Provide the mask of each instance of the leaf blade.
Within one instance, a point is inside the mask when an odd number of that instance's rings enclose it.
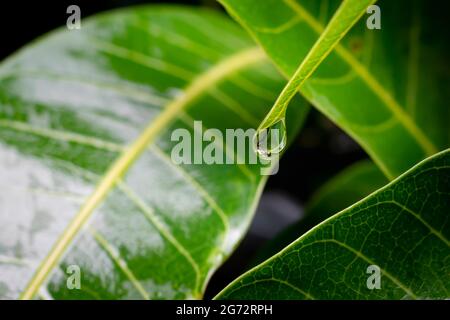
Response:
[[[285,118],[285,113],[290,101],[304,83],[314,72],[344,36],[362,16],[368,6],[376,2],[376,0],[368,1],[344,1],[340,6],[327,26],[320,34],[319,38],[295,72],[283,90],[272,108],[264,120],[258,128],[262,129],[268,128],[277,122]]]
[[[246,110],[232,98],[249,103],[248,112],[258,120],[263,116],[267,95],[283,84],[280,77],[239,28],[217,13],[177,7],[149,6],[108,13],[86,20],[81,32],[58,31],[5,61],[0,68],[0,117],[1,189],[0,209],[2,225],[0,255],[13,258],[0,260],[0,296],[10,298],[51,297],[57,299],[160,299],[200,298],[212,273],[232,251],[247,228],[265,181],[259,174],[258,165],[241,165],[173,164],[170,153],[177,142],[170,138],[174,129],[184,129],[193,136],[209,127],[218,128],[222,133],[227,128],[251,128],[251,123],[241,115]],[[66,286],[68,267],[78,265],[82,271],[81,290],[71,290]],[[195,127],[194,119],[203,119],[204,127]],[[14,188],[7,188],[8,178],[16,181]],[[215,144],[223,153],[230,146]],[[305,109],[294,116],[298,120],[304,116]]]
[[[355,26],[306,83],[300,93],[314,106],[342,128],[363,147],[388,178],[393,179],[421,160],[449,146],[448,133],[448,110],[445,106],[449,75],[438,66],[446,60],[442,53],[446,50],[442,43],[444,35],[431,17],[430,10],[423,1],[416,1],[414,7],[406,2],[391,2],[382,0],[377,3],[382,9],[382,30],[368,30],[364,21]],[[252,36],[265,50],[286,77],[290,77],[323,30],[330,13],[335,11],[341,1],[316,1],[302,0],[266,1],[262,6],[252,0],[237,1],[233,0],[221,0],[224,7]],[[419,46],[425,53],[419,55],[418,68],[420,76],[416,98],[418,102],[415,114],[408,110],[404,92],[408,81],[408,68],[405,62],[409,60],[407,47],[411,47],[409,32],[415,29],[409,27],[418,20],[423,20]],[[410,18],[419,15],[420,19]],[[426,118],[433,117],[433,121]]]
[[[450,256],[450,243],[448,239],[448,207],[450,194],[448,186],[450,150],[446,150],[422,162],[389,184],[362,200],[328,219],[301,237],[282,251],[237,279],[219,294],[217,298],[236,299],[243,298],[251,292],[260,298],[301,299],[305,295],[292,297],[292,293],[277,291],[277,297],[267,295],[269,287],[256,283],[259,279],[262,283],[267,279],[275,278],[301,289],[316,299],[358,299],[445,298],[449,295],[450,281],[447,261]],[[370,265],[377,265],[382,270],[381,290],[369,290],[365,283],[369,276],[365,270]],[[421,203],[435,203],[437,198],[439,206],[427,210]],[[407,225],[408,232],[401,233]]]
[[[62,236],[38,270],[36,274],[32,279],[22,296],[23,299],[29,299],[33,297],[48,275],[49,271],[53,269],[72,240],[89,218],[97,206],[102,202],[106,195],[133,162],[148,146],[159,132],[173,120],[175,114],[179,113],[179,111],[212,84],[216,82],[235,70],[249,65],[249,62],[254,62],[261,61],[265,57],[259,49],[250,49],[249,51],[245,51],[223,62],[200,77],[194,80],[192,84],[185,90],[185,94],[167,106],[163,112],[154,120],[150,123],[141,135],[136,140],[118,159],[109,170],[96,189],[77,214],[64,232]],[[225,216],[221,215],[221,219],[226,224]]]

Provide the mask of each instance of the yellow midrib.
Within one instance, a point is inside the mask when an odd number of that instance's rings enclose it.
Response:
[[[35,295],[50,273],[54,268],[75,236],[90,217],[94,210],[101,202],[115,185],[118,180],[127,170],[130,166],[165,127],[174,120],[179,112],[209,88],[222,80],[228,75],[232,74],[238,70],[265,59],[266,57],[262,50],[256,47],[252,47],[238,52],[217,64],[213,67],[194,79],[181,95],[167,105],[163,111],[152,121],[138,138],[121,155],[111,167],[60,237],[31,279],[20,297],[22,299],[32,299]]]
[[[428,156],[432,155],[438,152],[438,149],[429,139],[399,104],[370,73],[365,66],[360,63],[346,48],[339,44],[336,47],[337,54],[350,66],[354,69],[361,79],[365,82],[387,107],[399,120],[415,139]],[[285,3],[304,19],[304,20],[316,33],[321,34],[325,27],[318,21],[304,8],[298,3],[292,0],[284,0]]]

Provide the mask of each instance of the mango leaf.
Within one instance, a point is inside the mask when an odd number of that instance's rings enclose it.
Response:
[[[269,241],[258,251],[252,265],[258,264],[269,258],[312,228],[333,215],[367,196],[388,183],[388,180],[373,162],[368,160],[361,160],[345,169],[332,178],[314,193],[306,207],[304,216],[296,223],[283,230],[273,239]]]
[[[351,28],[360,18],[365,12],[368,6],[376,2],[376,0],[345,0],[340,6],[335,14],[311,49],[283,90],[272,108],[266,117],[260,125],[259,130],[269,128],[280,121],[284,121],[287,108],[290,101],[308,78],[312,75],[322,62]]]
[[[356,25],[321,65],[310,79],[302,86],[301,93],[318,109],[343,129],[361,145],[390,180],[399,175],[422,159],[448,147],[450,143],[448,132],[450,117],[447,105],[449,81],[445,55],[448,50],[445,32],[437,26],[439,19],[433,19],[432,8],[424,1],[382,1],[376,3],[381,9],[381,30],[371,30],[367,28],[367,19],[375,18],[367,15]],[[287,77],[291,77],[324,30],[327,23],[342,1],[336,0],[268,0],[263,2],[256,0],[220,0],[227,10],[261,45],[279,68]]]
[[[330,218],[317,226],[270,259],[251,270],[233,282],[217,296],[221,299],[241,299],[245,298],[260,299],[399,299],[450,298],[450,191],[450,148],[420,163],[392,182],[366,198]]]
[[[182,129],[196,139],[208,128],[217,128],[222,135],[227,128],[255,128],[283,85],[283,79],[241,29],[218,13],[181,7],[148,6],[117,11],[84,20],[80,30],[59,30],[37,41],[2,63],[0,73],[0,297],[31,299],[161,299],[200,298],[211,275],[232,251],[247,229],[266,178],[260,175],[260,164],[176,164],[171,156],[179,141],[172,141],[173,130]],[[217,131],[215,137],[199,146],[213,146],[219,155],[236,163],[235,147],[220,141]],[[307,109],[302,100],[296,100],[302,106],[292,113],[292,134],[301,122]],[[198,149],[186,154],[197,159]]]

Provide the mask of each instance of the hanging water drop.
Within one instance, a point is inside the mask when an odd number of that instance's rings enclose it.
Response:
[[[286,145],[287,139],[286,130],[285,119],[283,118],[267,128],[259,129],[256,133],[253,139],[254,149],[262,159],[266,160],[270,160],[272,155],[280,153]]]

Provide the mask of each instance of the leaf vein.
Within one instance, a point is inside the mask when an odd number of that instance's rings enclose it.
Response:
[[[91,234],[96,241],[99,245],[107,254],[111,259],[129,280],[136,289],[142,296],[146,300],[150,300],[149,294],[142,286],[132,271],[128,266],[125,260],[120,257],[119,251],[115,248],[96,230],[91,226],[89,226],[88,229]]]
[[[425,152],[429,156],[438,152],[438,148],[433,143],[417,125],[399,104],[391,95],[370,73],[363,64],[356,59],[347,49],[340,44],[337,44],[335,51],[342,59],[354,69],[359,76],[380,99],[389,110],[393,113],[416,140],[419,145]],[[324,26],[318,21],[302,6],[297,2],[293,0],[283,0],[290,8],[298,14],[311,26],[314,31],[319,34],[323,32]]]
[[[175,100],[168,104],[164,110],[152,121],[143,132],[127,150],[123,152],[99,183],[97,187],[67,227],[48,254],[47,258],[44,260],[31,279],[20,297],[22,299],[32,299],[41,285],[58,262],[70,243],[79,231],[82,226],[89,220],[95,209],[106,196],[121,177],[128,169],[131,165],[140,155],[155,139],[158,134],[170,123],[176,118],[177,114],[185,108],[194,100],[200,96],[205,90],[238,70],[265,59],[263,51],[260,48],[250,47],[237,52],[233,55],[228,57],[195,78],[186,88],[183,95],[178,96]]]
[[[200,269],[197,263],[193,258],[189,252],[177,239],[172,233],[163,223],[160,219],[155,213],[153,209],[148,206],[132,189],[123,182],[119,182],[118,185],[119,189],[139,208],[148,220],[152,223],[162,236],[172,244],[182,256],[184,256],[193,269],[196,275],[196,290],[199,290],[201,274],[200,276]],[[199,295],[199,292],[194,293]]]

